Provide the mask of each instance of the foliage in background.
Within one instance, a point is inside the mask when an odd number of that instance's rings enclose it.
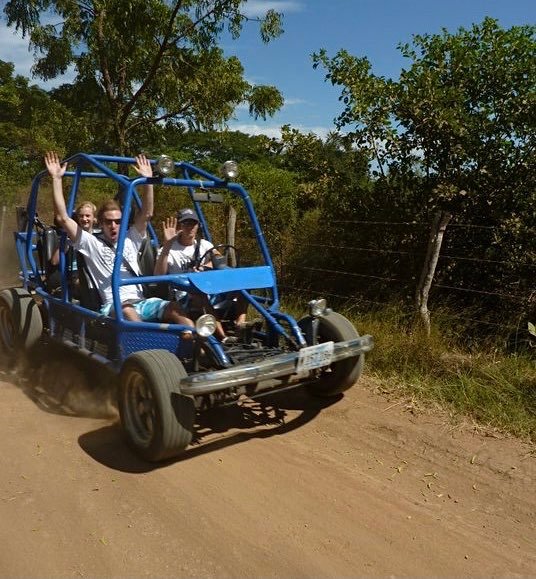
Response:
[[[346,138],[332,131],[324,141],[312,133],[303,134],[289,126],[284,125],[276,161],[283,167],[297,174],[300,183],[299,188],[298,207],[301,212],[320,207],[327,217],[344,216],[352,212],[353,208],[362,203],[362,195],[370,191],[369,158],[363,150],[354,148]]]
[[[27,187],[29,182],[36,172],[42,169],[42,152],[50,148],[56,148],[60,153],[73,148],[84,147],[89,140],[89,132],[82,121],[72,111],[51,98],[49,94],[35,85],[30,85],[27,78],[18,75],[13,77],[14,65],[0,60],[0,188],[4,203],[12,203],[21,187]]]
[[[296,229],[299,224],[296,199],[297,195],[297,185],[295,176],[292,172],[272,166],[265,162],[246,161],[241,166],[241,181],[251,197],[262,229],[276,265],[287,259],[293,250],[293,241]],[[244,220],[244,215],[238,214]],[[241,230],[239,222],[237,229]],[[247,226],[241,228],[247,231]]]
[[[484,286],[491,293],[486,299],[488,309],[501,307],[491,294],[529,295],[536,263],[536,249],[532,233],[536,226],[536,61],[536,26],[515,26],[505,31],[491,17],[481,23],[453,34],[446,32],[414,36],[413,43],[399,46],[401,52],[411,63],[397,81],[374,75],[367,57],[356,57],[343,50],[330,59],[324,49],[314,55],[314,66],[326,68],[326,79],[341,89],[342,112],[336,121],[337,127],[349,130],[348,136],[356,146],[369,152],[376,160],[375,201],[376,209],[368,207],[369,217],[381,221],[419,222],[430,223],[433,212],[445,209],[453,214],[452,224],[471,224],[477,226],[471,231],[461,228],[447,239],[444,254],[468,256],[497,266],[487,270],[485,279],[471,260],[451,262],[439,272],[437,283],[471,289]],[[359,246],[381,249],[372,231],[359,239]],[[417,239],[411,234],[404,245],[413,252],[419,251],[421,231]],[[392,237],[386,230],[382,249],[396,251]],[[363,263],[358,259],[351,267],[357,272]],[[361,207],[356,207],[354,220],[360,219]],[[340,245],[352,245],[347,235]],[[418,278],[418,270],[410,275]]]
[[[244,13],[242,0],[177,0],[170,2],[159,0],[128,0],[74,1],[34,0],[30,2],[7,0],[4,9],[8,26],[13,26],[29,37],[35,56],[34,74],[45,80],[52,79],[64,73],[70,65],[75,65],[76,77],[72,85],[64,85],[54,92],[55,97],[67,106],[87,116],[94,127],[95,147],[102,152],[111,152],[122,155],[135,152],[158,134],[160,125],[209,129],[225,124],[231,117],[236,106],[245,101],[255,118],[274,114],[283,104],[282,96],[274,86],[253,86],[243,78],[243,67],[236,57],[226,58],[216,43],[225,27],[236,38],[249,19]],[[282,34],[281,14],[269,9],[259,23],[261,40],[266,42]]]
[[[422,175],[430,193],[429,203],[464,217],[478,213],[490,218],[503,215],[505,210],[526,209],[532,202],[535,169],[536,119],[534,112],[536,104],[536,26],[516,26],[504,31],[491,17],[479,24],[451,35],[445,30],[440,34],[414,35],[412,43],[399,46],[403,55],[412,61],[410,68],[402,70],[398,81],[375,76],[366,57],[357,58],[342,50],[331,60],[324,49],[314,56],[314,65],[327,68],[326,78],[340,88],[344,109],[336,121],[337,128],[348,128],[354,142],[375,155],[380,169],[393,171],[410,176]]]
[[[434,309],[447,301],[449,290],[438,287],[460,287],[456,305],[478,313],[488,333],[505,319],[513,320],[527,332],[527,319],[534,320],[534,288],[536,208],[534,158],[534,27],[499,28],[495,21],[488,19],[468,30],[415,37],[413,45],[400,47],[411,63],[397,81],[374,76],[367,59],[356,58],[343,51],[331,60],[324,51],[315,56],[315,66],[325,66],[329,80],[341,87],[344,108],[337,125],[351,130],[346,136],[333,132],[325,139],[283,126],[281,140],[226,131],[186,130],[182,122],[147,123],[162,95],[156,90],[146,102],[139,96],[139,124],[129,145],[154,157],[164,152],[215,173],[222,162],[232,157],[240,162],[240,180],[250,192],[284,284],[329,294],[355,297],[355,301],[370,304],[395,300],[411,302],[426,250],[430,224],[436,209],[449,209],[455,214],[448,228],[431,298]],[[13,78],[13,66],[2,62],[0,88],[2,135],[0,141],[2,198],[10,201],[42,166],[42,152],[51,146],[64,155],[83,150],[118,153],[113,139],[109,141],[110,111],[97,74],[47,93],[20,77]],[[95,20],[88,20],[88,30],[71,31],[81,7],[75,2],[65,5],[70,21],[66,31],[34,28],[36,43],[48,38],[50,50],[72,49],[52,41],[54,34],[90,34]],[[157,195],[155,225],[185,202],[162,192]],[[158,3],[125,2],[112,5],[105,2],[98,5],[114,11],[130,6],[145,19],[147,6],[155,7]],[[217,28],[229,22],[222,11],[210,30],[204,48],[216,49]],[[83,194],[97,201],[110,194],[94,183]],[[138,55],[133,59],[132,75],[149,74]],[[109,44],[119,50],[123,41],[120,27]],[[219,217],[218,242],[225,241],[225,217]],[[191,126],[206,125],[202,108],[189,110],[200,119]],[[20,9],[44,8],[45,2],[17,4]],[[239,214],[238,235],[246,235],[244,215]],[[188,6],[208,7],[211,2],[191,2]],[[141,31],[140,46],[152,46]],[[200,89],[200,97],[206,106],[213,104]],[[41,64],[49,63],[53,53],[45,53]],[[216,58],[209,50],[202,58]],[[235,5],[224,0],[219,7]],[[117,67],[129,59],[117,59]]]
[[[430,338],[416,331],[403,311],[394,307],[353,317],[357,328],[366,328],[366,332],[374,335],[375,347],[367,359],[368,372],[381,379],[383,387],[399,395],[424,401],[439,403],[457,415],[468,415],[481,423],[536,442],[536,371],[534,359],[525,354],[506,355],[495,349],[478,348],[470,353],[459,348],[458,339],[464,328],[457,328],[458,334],[449,338],[445,328],[457,331],[451,320],[452,311],[446,309],[434,318],[432,334]]]

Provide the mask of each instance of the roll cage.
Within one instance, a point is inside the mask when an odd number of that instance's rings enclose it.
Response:
[[[130,284],[164,284],[181,291],[195,291],[213,295],[239,291],[244,298],[267,322],[273,337],[269,342],[276,344],[282,336],[294,351],[306,343],[295,319],[279,310],[279,296],[273,262],[248,192],[239,184],[228,181],[187,162],[174,162],[175,177],[128,177],[128,168],[136,163],[135,158],[82,153],[78,153],[62,161],[69,164],[64,176],[64,188],[68,190],[66,205],[69,214],[73,214],[78,198],[81,183],[88,179],[108,179],[117,184],[117,195],[121,200],[123,216],[120,227],[112,276],[112,288],[114,308],[117,317],[111,322],[117,332],[129,336],[132,332],[154,331],[155,326],[161,330],[163,325],[149,322],[129,322],[124,318],[119,295],[119,287]],[[161,185],[187,191],[192,205],[199,217],[202,236],[212,242],[212,235],[202,206],[207,203],[221,202],[226,195],[240,200],[249,219],[252,234],[257,244],[262,263],[258,265],[200,272],[192,272],[154,276],[151,270],[136,278],[120,279],[121,258],[128,229],[134,211],[142,206],[138,188],[146,184]],[[15,235],[16,247],[21,265],[21,278],[25,289],[41,297],[52,314],[51,319],[56,318],[58,311],[67,308],[89,322],[102,318],[98,312],[91,311],[73,299],[69,283],[70,267],[66,254],[67,239],[64,232],[59,235],[59,268],[61,284],[53,296],[47,285],[47,244],[43,242],[43,231],[47,229],[41,221],[37,213],[38,201],[48,176],[47,171],[42,171],[34,179],[25,213],[26,223]],[[134,345],[113,350],[114,357],[119,365],[127,354],[138,348]],[[227,367],[226,354],[212,335],[209,339],[219,356],[223,367]],[[150,243],[155,249],[160,245],[154,226],[149,222],[147,230]],[[176,323],[165,327],[174,333],[186,329]],[[86,328],[76,328],[76,332],[85,334]],[[151,165],[156,166],[156,160],[150,160]],[[50,332],[54,334],[55,328],[51,327]]]

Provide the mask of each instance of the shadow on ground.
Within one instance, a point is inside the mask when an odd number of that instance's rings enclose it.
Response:
[[[99,371],[100,366],[91,364],[90,360],[71,352],[67,358],[64,351],[50,344],[10,364],[0,357],[0,376],[17,386],[43,411],[67,416],[96,418],[106,420],[106,424],[79,437],[80,447],[96,461],[114,469],[127,472],[145,472],[254,439],[261,439],[285,434],[313,420],[322,410],[338,401],[342,396],[325,399],[312,397],[305,387],[300,386],[283,391],[268,393],[255,400],[243,396],[236,404],[204,411],[198,413],[192,443],[181,455],[170,461],[154,464],[141,460],[127,445],[120,426],[116,404],[116,382],[110,373]]]
[[[280,393],[275,392],[265,396],[259,402],[246,398],[240,400],[238,404],[203,412],[198,415],[192,444],[180,455],[174,459],[159,463],[148,463],[137,457],[125,443],[118,425],[108,426],[83,434],[79,438],[79,443],[82,449],[95,460],[111,468],[125,472],[147,472],[208,453],[220,450],[255,439],[260,439],[283,435],[304,425],[312,420],[324,409],[341,399],[342,395],[329,399],[319,399],[311,397],[303,386]]]

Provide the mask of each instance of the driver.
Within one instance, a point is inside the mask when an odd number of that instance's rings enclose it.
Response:
[[[187,271],[202,271],[206,268],[212,269],[211,257],[207,252],[215,247],[207,239],[196,239],[199,227],[199,219],[197,213],[192,208],[184,208],[178,211],[177,217],[169,217],[162,223],[163,233],[163,244],[159,251],[155,265],[154,275],[162,275],[183,273]],[[185,292],[177,292],[176,299],[186,306],[185,301],[193,308],[203,309],[215,315],[215,311],[206,295],[189,294]],[[237,325],[246,321],[247,303],[242,299],[238,299],[237,304],[237,317],[235,321]],[[232,337],[227,337],[220,322],[218,320],[215,334],[220,340],[230,342]],[[221,255],[215,248],[212,254]],[[202,263],[198,264],[199,258],[203,258]]]
[[[179,210],[177,217],[169,217],[162,223],[163,231],[163,245],[159,252],[155,266],[155,275],[175,274],[193,270],[197,271],[202,270],[206,267],[212,267],[207,252],[214,247],[212,243],[205,239],[196,240],[199,227],[199,219],[195,211],[189,208]],[[193,264],[206,254],[204,262],[197,267],[193,267]]]

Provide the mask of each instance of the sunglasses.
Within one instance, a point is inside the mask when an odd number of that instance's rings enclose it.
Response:
[[[113,224],[120,225],[121,221],[121,218],[115,219],[110,219],[104,218],[103,220],[103,224],[109,226]]]

